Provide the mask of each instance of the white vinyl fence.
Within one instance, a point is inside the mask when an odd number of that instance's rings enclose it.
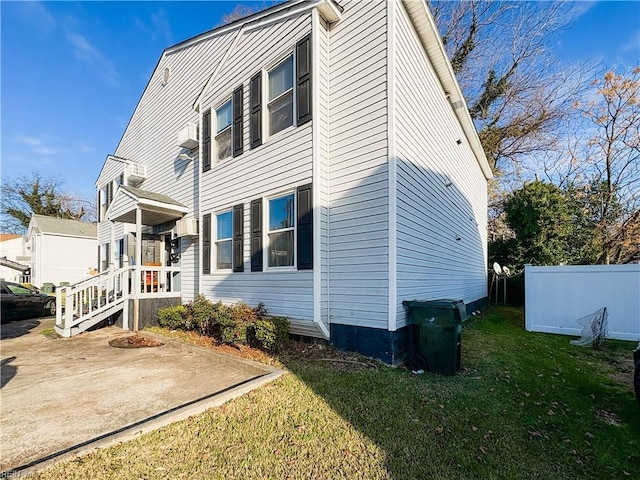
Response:
[[[621,265],[525,267],[525,327],[529,331],[553,333],[580,336],[582,327],[575,321],[579,318],[588,315],[603,307],[607,307],[608,317],[608,329],[607,338],[626,340],[640,340],[640,264]]]

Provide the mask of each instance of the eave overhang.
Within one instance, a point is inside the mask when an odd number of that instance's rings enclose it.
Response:
[[[424,0],[402,0],[430,62],[433,67],[452,108],[461,126],[482,171],[486,179],[491,179],[493,175],[465,101],[448,58],[435,22]]]
[[[106,220],[117,222],[135,224],[136,220],[137,210],[141,212],[143,225],[153,226],[177,220],[183,217],[190,210],[186,206],[165,195],[121,185],[118,189],[109,208],[106,213]]]

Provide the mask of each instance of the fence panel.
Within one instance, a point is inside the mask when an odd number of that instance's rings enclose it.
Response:
[[[607,306],[608,318],[608,338],[624,340],[640,340],[640,264],[617,265],[525,267],[525,327],[529,331],[553,333],[580,336],[582,327],[575,320]]]

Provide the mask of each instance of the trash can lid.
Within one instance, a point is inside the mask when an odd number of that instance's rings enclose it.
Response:
[[[459,304],[464,304],[463,300],[455,299],[437,299],[433,300],[405,300],[402,302],[404,306],[408,308],[423,307],[452,308],[459,308]]]

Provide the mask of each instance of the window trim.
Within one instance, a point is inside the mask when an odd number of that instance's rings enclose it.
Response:
[[[233,156],[233,100],[232,96],[228,96],[225,100],[219,103],[218,106],[212,109],[215,115],[211,116],[215,118],[215,129],[211,129],[215,132],[214,139],[216,147],[215,154],[216,163],[221,162]],[[219,130],[218,123],[218,111],[227,105],[228,103],[229,105],[231,115],[229,124],[221,130]],[[219,155],[219,145],[218,138],[223,134],[229,132],[229,153],[226,157],[220,158]]]
[[[297,126],[297,111],[296,104],[297,100],[296,83],[296,51],[295,44],[282,55],[262,69],[262,95],[263,99],[262,116],[262,135],[266,142],[273,137],[277,138]],[[269,73],[286,61],[290,56],[292,59],[292,117],[292,124],[274,134],[270,132],[271,127],[269,116],[269,105],[286,95],[289,91],[284,92],[272,100],[269,100]]]
[[[213,215],[215,219],[215,234],[214,238],[212,242],[215,246],[213,250],[214,254],[214,258],[212,262],[212,265],[216,271],[233,271],[234,266],[233,261],[233,207],[230,207],[214,212]],[[218,265],[218,245],[223,242],[229,242],[231,246],[231,263],[230,267],[226,268],[220,268]],[[218,216],[229,213],[230,214],[231,222],[231,230],[229,238],[219,239],[218,236]]]
[[[263,219],[263,236],[262,240],[263,246],[263,271],[297,271],[297,237],[298,233],[297,214],[297,192],[296,187],[268,195],[263,197],[263,209],[262,213]],[[269,266],[270,243],[269,234],[274,233],[289,231],[293,230],[292,250],[293,264],[284,266]],[[283,229],[273,230],[269,229],[270,216],[269,213],[269,205],[271,200],[278,199],[292,194],[294,207],[293,218],[294,226]]]

